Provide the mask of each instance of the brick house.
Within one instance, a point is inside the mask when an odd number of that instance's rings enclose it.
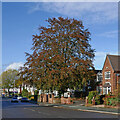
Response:
[[[114,92],[117,88],[118,90],[118,85],[120,81],[119,82],[120,74],[120,64],[119,66],[120,62],[120,55],[107,55],[103,66],[102,73],[103,78],[102,83],[102,93],[104,94],[108,94],[110,91],[113,95],[114,93]]]
[[[100,95],[102,92],[102,70],[95,70],[96,76],[96,81],[95,79],[96,83],[96,89]]]

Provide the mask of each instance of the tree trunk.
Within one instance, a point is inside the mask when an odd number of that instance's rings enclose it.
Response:
[[[9,88],[8,90],[8,95],[10,95]]]
[[[22,90],[20,85],[20,95],[22,92]]]

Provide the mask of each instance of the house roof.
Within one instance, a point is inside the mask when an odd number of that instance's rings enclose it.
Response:
[[[95,73],[100,73],[98,72],[102,73],[102,70],[95,70]]]
[[[120,71],[120,55],[107,55],[111,64],[112,67],[114,71]]]

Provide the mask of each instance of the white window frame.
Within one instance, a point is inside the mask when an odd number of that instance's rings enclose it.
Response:
[[[97,75],[97,81],[102,81],[103,78],[102,73],[99,72]],[[99,77],[101,77],[101,80],[99,80]]]
[[[106,71],[105,74],[105,79],[111,79],[111,71]],[[109,78],[106,78],[106,74],[109,74]]]

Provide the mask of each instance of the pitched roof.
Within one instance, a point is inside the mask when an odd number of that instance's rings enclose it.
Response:
[[[102,70],[95,70],[95,73],[100,73],[98,72],[102,73]]]
[[[111,64],[112,67],[114,71],[120,71],[120,55],[107,55]]]

